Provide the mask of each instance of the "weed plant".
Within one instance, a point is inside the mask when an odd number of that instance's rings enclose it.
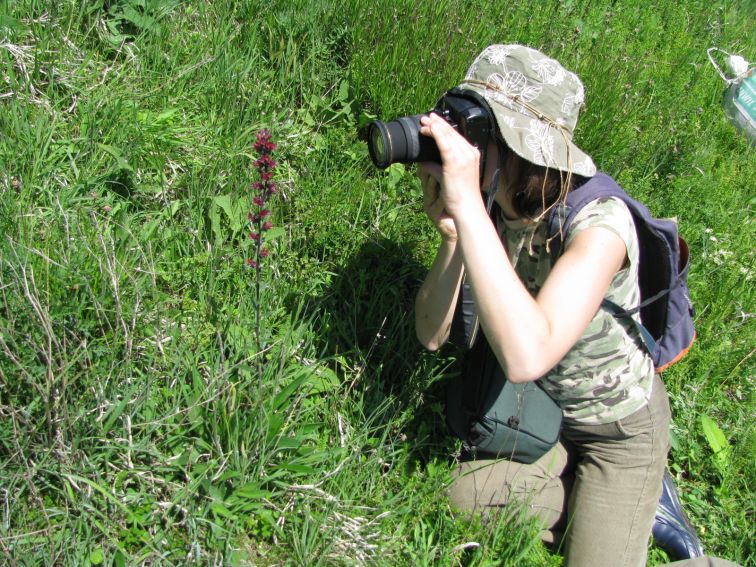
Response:
[[[712,45],[755,59],[753,7],[735,0],[638,3],[608,1],[305,1],[179,2],[175,0],[0,0],[0,558],[7,565],[188,565],[558,565],[519,510],[512,508],[488,524],[454,514],[443,495],[458,447],[444,430],[443,380],[458,370],[457,353],[422,353],[412,331],[412,302],[438,241],[422,212],[419,185],[411,166],[374,170],[361,137],[367,120],[423,112],[460,79],[473,57],[491,42],[522,42],[554,55],[584,78],[587,108],[576,139],[600,166],[660,216],[677,216],[692,253],[690,280],[699,337],[692,354],[664,374],[675,414],[670,468],[678,480],[682,500],[709,553],[756,566],[754,523],[754,220],[756,163],[752,149],[721,111],[724,85],[705,57]],[[244,265],[250,246],[248,219],[256,134],[268,128],[276,143],[276,203],[265,239],[270,255],[261,266],[259,295]],[[667,558],[652,546],[651,564]]]

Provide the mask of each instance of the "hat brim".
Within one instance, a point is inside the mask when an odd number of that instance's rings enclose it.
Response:
[[[576,174],[587,177],[591,177],[596,174],[596,167],[591,157],[574,144],[568,131],[541,120],[523,106],[505,97],[497,96],[496,92],[477,85],[463,84],[460,88],[473,91],[485,99],[495,118],[500,135],[507,144],[517,155],[534,164]]]

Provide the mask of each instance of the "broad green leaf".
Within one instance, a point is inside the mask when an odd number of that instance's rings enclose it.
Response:
[[[271,415],[268,419],[268,426],[266,440],[270,442],[278,436],[284,424],[284,416],[279,413],[276,413]]]
[[[312,380],[312,387],[310,391],[312,394],[327,392],[336,388],[339,384],[339,380],[336,374],[332,369],[325,366],[321,366],[317,370]]]
[[[119,168],[133,173],[133,169],[125,159],[121,151],[114,147],[106,144],[98,143],[98,147],[102,150],[109,154],[116,159],[117,164]]]
[[[729,461],[730,446],[724,433],[719,427],[714,420],[707,415],[703,414],[700,418],[701,425],[705,436],[720,465],[727,465]]]
[[[97,548],[90,553],[89,560],[92,565],[101,565],[104,561],[104,554],[101,548]]]
[[[131,6],[126,6],[120,16],[123,19],[130,22],[139,28],[145,30],[149,30],[155,27],[156,20],[148,15],[138,11]]]
[[[213,202],[211,202],[208,213],[209,218],[212,231],[215,237],[216,245],[221,243],[223,240],[223,233],[221,228],[220,215],[220,210],[218,206]]]
[[[237,233],[244,226],[245,222],[244,205],[241,201],[237,202],[233,200],[231,194],[214,196],[212,200],[213,205],[218,207],[223,210],[229,222],[229,225],[233,233]]]
[[[103,426],[103,435],[106,435],[110,430],[114,424],[115,420],[119,418],[128,402],[130,397],[129,395],[125,395],[121,401],[118,404],[111,412],[108,418]]]
[[[338,100],[342,102],[347,102],[349,95],[349,82],[346,80],[342,80],[339,86]]]
[[[271,492],[260,488],[259,484],[255,483],[250,483],[241,486],[234,491],[233,496],[236,497],[248,499],[261,500],[265,498],[269,498],[271,496]]]
[[[274,468],[300,474],[315,474],[318,470],[314,468],[306,465],[297,464],[293,463],[283,463],[274,467]]]
[[[680,436],[676,431],[670,430],[669,432],[670,444],[674,452],[676,452],[681,450]]]
[[[9,29],[12,31],[17,32],[23,31],[25,28],[19,21],[9,16],[4,14],[0,14],[0,31],[4,28]]]
[[[396,188],[404,176],[406,169],[404,165],[400,163],[394,163],[387,168],[387,181],[388,189],[392,190]]]
[[[269,231],[265,232],[264,237],[264,241],[270,241],[285,235],[286,233],[286,229],[282,227],[272,227]]]
[[[220,195],[213,198],[213,203],[214,203],[223,209],[229,219],[229,220],[233,220],[233,214],[234,214],[231,195]]]
[[[313,374],[309,369],[300,368],[301,375],[296,378],[282,389],[274,399],[273,404],[273,409],[275,410],[280,409],[299,388],[303,386],[306,382],[312,378]]]
[[[183,207],[184,203],[183,201],[178,200],[172,202],[169,208],[169,213],[170,217],[172,217]]]
[[[364,110],[361,110],[358,117],[358,128],[363,128],[367,126],[371,122],[377,119],[379,117],[376,115],[371,113]]]
[[[162,112],[155,117],[154,123],[159,124],[167,122],[170,122],[171,118],[178,112],[178,108],[170,108],[172,109],[167,109]]]
[[[217,516],[234,520],[238,517],[225,506],[217,502],[213,502],[210,506],[211,511]]]
[[[162,219],[158,217],[144,224],[140,232],[141,240],[145,242],[150,239],[155,232],[157,228],[160,224]]]
[[[299,436],[293,437],[285,436],[281,436],[277,441],[275,448],[277,450],[283,451],[284,450],[298,450],[306,440],[305,438]]]

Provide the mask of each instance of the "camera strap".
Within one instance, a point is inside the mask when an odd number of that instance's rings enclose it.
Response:
[[[465,341],[468,349],[472,348],[476,341],[480,325],[477,313],[475,311],[472,298],[471,285],[467,280],[467,275],[463,264],[462,271],[462,284],[463,291],[460,292],[460,297],[463,304],[463,314],[465,330]],[[486,209],[489,217],[496,228],[497,222],[492,214],[495,195],[498,188],[498,183],[503,166],[506,153],[500,142],[497,142],[497,146],[499,155],[499,161],[493,175],[486,199]]]
[[[505,153],[504,149],[501,147],[501,143],[497,141],[497,146],[499,157],[497,167],[493,174],[492,181],[487,194],[486,205],[486,210],[490,218],[491,216],[495,195],[498,189],[499,180],[502,169],[504,163]],[[495,218],[491,220],[495,222]]]

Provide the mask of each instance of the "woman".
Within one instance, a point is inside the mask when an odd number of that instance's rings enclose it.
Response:
[[[576,75],[534,49],[515,45],[495,45],[484,50],[471,66],[461,87],[483,95],[496,119],[498,134],[489,144],[483,181],[479,174],[480,153],[439,116],[431,114],[421,119],[421,133],[436,140],[443,163],[423,163],[420,169],[426,212],[442,236],[441,246],[416,299],[416,331],[425,347],[434,351],[447,341],[463,274],[471,285],[482,330],[510,382],[538,382],[564,410],[562,441],[530,466],[501,459],[471,459],[460,464],[449,495],[458,508],[484,511],[503,506],[513,495],[523,500],[544,523],[544,540],[563,544],[566,566],[643,566],[661,489],[669,443],[670,410],[664,387],[632,324],[619,320],[600,307],[605,296],[626,309],[638,304],[638,244],[631,215],[620,200],[602,198],[586,206],[575,219],[560,257],[553,262],[543,220],[551,207],[563,200],[569,190],[597,173],[592,160],[571,141],[583,97],[583,86]],[[494,191],[501,213],[493,222],[489,217],[480,189]],[[498,186],[488,188],[498,167]]]

